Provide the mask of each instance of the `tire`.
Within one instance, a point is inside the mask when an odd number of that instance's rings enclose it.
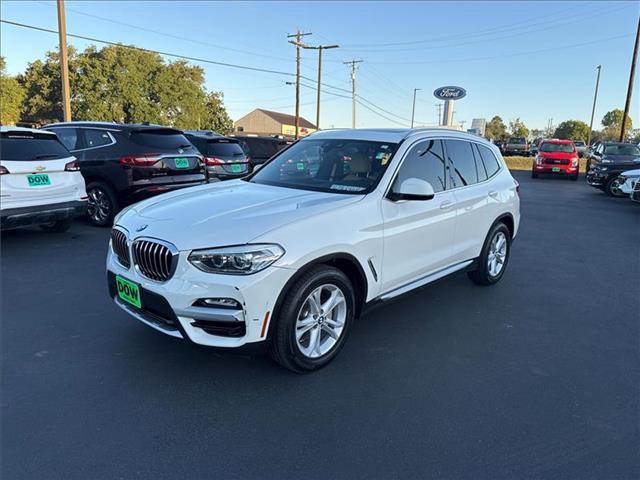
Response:
[[[537,173],[532,169],[531,173],[531,177],[534,178],[534,179],[539,177],[539,174]]]
[[[573,181],[577,181],[579,176],[579,174],[577,173],[574,175],[572,175],[568,178]]]
[[[628,196],[619,189],[620,183],[617,176],[613,176],[608,179],[605,185],[604,190],[606,194],[612,197],[616,198],[620,198]]]
[[[324,367],[336,356],[344,344],[354,318],[356,297],[351,281],[341,270],[325,265],[318,265],[298,278],[284,294],[284,299],[277,313],[272,326],[270,352],[273,359],[282,366],[297,373],[309,372]],[[325,304],[334,292],[338,301],[329,314],[315,308],[312,299],[320,297],[320,305]],[[337,339],[328,334],[330,330],[337,335]],[[337,291],[343,295],[341,299]],[[342,327],[336,327],[341,323]]]
[[[486,238],[480,255],[477,260],[477,264],[476,269],[468,272],[469,277],[475,284],[486,286],[495,284],[502,278],[507,266],[510,253],[511,243],[511,236],[509,231],[505,224],[500,222],[494,225],[489,232]],[[492,247],[496,246],[495,240],[499,240],[503,239],[505,247],[500,269],[496,272],[490,270],[489,263],[490,255],[492,255]],[[494,265],[499,265],[499,261]]]
[[[64,219],[66,220],[61,220],[53,223],[40,225],[41,230],[48,233],[61,233],[67,231],[71,226],[73,222],[73,219]]]
[[[89,198],[88,204],[87,215],[89,222],[95,226],[104,227],[112,226],[113,219],[118,210],[118,203],[115,194],[110,186],[103,182],[97,181],[89,183],[86,188],[87,194]]]

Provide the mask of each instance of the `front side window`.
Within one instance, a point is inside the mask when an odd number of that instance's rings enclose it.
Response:
[[[312,137],[296,143],[273,159],[247,180],[255,183],[310,190],[346,194],[365,194],[371,192],[377,185],[397,149],[397,144],[392,143],[345,139],[314,139]]]
[[[77,131],[75,128],[58,128],[56,129],[51,129],[51,131],[55,132],[59,139],[68,150],[72,151],[77,150],[80,148]]]
[[[403,181],[409,178],[416,178],[427,181],[432,185],[434,192],[439,192],[445,190],[446,186],[445,165],[445,160],[441,140],[429,140],[420,143],[412,148],[407,154],[401,166],[395,181],[396,186],[401,185]]]
[[[478,183],[478,178],[471,143],[460,140],[446,140],[445,143],[450,166],[450,170],[453,188],[457,188]]]

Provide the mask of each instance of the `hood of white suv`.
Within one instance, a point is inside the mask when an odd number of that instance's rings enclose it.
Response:
[[[363,196],[308,191],[250,183],[242,180],[234,180],[180,190],[155,197],[133,205],[117,218],[116,224],[127,229],[131,239],[142,236],[156,238],[171,242],[180,250],[184,250],[244,244],[279,227],[315,214],[359,201]]]

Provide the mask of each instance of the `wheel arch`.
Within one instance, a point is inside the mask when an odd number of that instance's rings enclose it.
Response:
[[[512,240],[515,234],[515,223],[512,213],[506,212],[497,217],[488,229],[489,233],[493,227],[498,223],[502,223],[506,226],[510,234]]]
[[[356,307],[355,316],[358,317],[366,301],[368,289],[368,281],[363,267],[354,255],[344,252],[338,252],[321,256],[307,263],[298,269],[285,284],[279,294],[273,309],[271,317],[276,320],[283,301],[289,289],[297,280],[301,276],[313,268],[319,265],[327,265],[341,270],[351,281],[355,290],[356,300]],[[273,322],[270,322],[268,334],[269,338],[271,335]]]

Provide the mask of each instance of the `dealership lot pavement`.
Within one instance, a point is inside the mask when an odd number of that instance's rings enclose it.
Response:
[[[2,477],[7,479],[138,478],[475,478],[640,478],[638,415],[640,392],[640,209],[638,204],[606,197],[581,180],[530,179],[528,173],[520,172],[523,221],[505,277],[495,288],[476,287],[462,273],[369,310],[357,323],[342,353],[325,369],[303,377],[278,368],[268,357],[200,348],[153,331],[122,312],[108,298],[103,268],[109,232],[78,222],[65,234],[47,235],[35,230],[6,232],[2,236]]]

